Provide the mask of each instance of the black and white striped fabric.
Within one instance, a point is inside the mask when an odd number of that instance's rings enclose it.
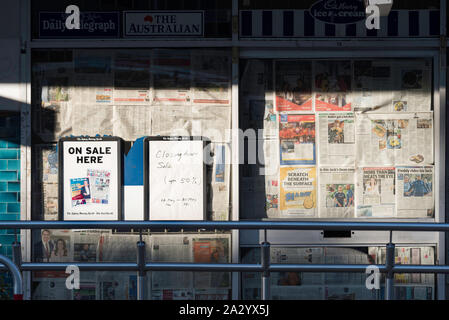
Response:
[[[428,37],[439,36],[440,32],[440,12],[437,10],[409,10],[391,11],[388,17],[381,17],[380,22],[380,29],[368,30],[365,25],[365,20],[350,24],[334,24],[326,23],[316,19],[310,14],[308,10],[240,10],[240,38],[250,38],[271,37],[275,38],[296,37]]]

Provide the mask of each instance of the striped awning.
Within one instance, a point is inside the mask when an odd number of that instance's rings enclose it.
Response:
[[[380,30],[368,30],[365,25],[365,19],[356,23],[344,24],[336,24],[326,23],[316,19],[310,14],[308,10],[240,10],[240,38],[263,38],[267,37],[276,38],[324,37],[432,37],[439,36],[440,32],[440,12],[437,10],[407,10],[391,11],[387,17],[380,17]]]

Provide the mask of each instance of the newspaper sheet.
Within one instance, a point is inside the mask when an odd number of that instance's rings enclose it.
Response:
[[[113,107],[113,115],[112,119],[113,133],[114,136],[118,136],[127,141],[134,141],[139,138],[145,136],[151,135],[151,107],[147,106],[126,106],[118,105]]]
[[[98,104],[105,105],[112,105],[113,101],[113,77],[111,74],[99,75],[91,75],[81,74],[79,75],[75,75],[73,82],[74,82],[74,94],[73,103],[79,104],[92,105]]]
[[[431,85],[432,81],[431,60],[424,60],[403,59],[399,60],[362,60],[354,62],[354,109],[359,111],[363,110],[366,112],[393,112],[391,113],[403,112],[430,111],[431,103]]]
[[[272,175],[270,176],[265,176],[265,211],[268,218],[278,218],[280,213],[279,212],[279,175]]]
[[[314,62],[314,80],[315,102],[315,111],[351,111],[352,92],[351,91],[352,69],[352,65],[349,60],[335,61],[318,60]]]
[[[196,289],[195,292],[195,300],[230,300],[231,298],[231,290],[229,289]]]
[[[33,219],[44,220],[58,220],[58,156],[55,144],[35,144],[33,147],[33,153],[32,157],[33,163],[32,172],[35,177],[32,181],[32,185]]]
[[[193,90],[193,103],[197,104],[218,105],[230,105],[231,99],[231,88],[230,84],[231,74],[231,52],[220,50],[198,50],[192,52],[193,77],[194,81]]]
[[[321,218],[353,218],[354,214],[355,198],[354,200],[355,184],[354,186],[355,178],[355,168],[331,167],[320,167],[319,184],[320,184],[319,191],[319,197],[320,201],[319,216]]]
[[[193,262],[198,263],[229,263],[231,250],[230,247],[230,235],[211,235],[207,236],[197,236],[192,239],[193,257]],[[231,273],[227,272],[194,272],[194,285],[196,289],[221,288],[231,288]]]
[[[97,261],[102,262],[135,262],[137,258],[137,248],[136,244],[139,239],[139,235],[127,234],[114,234],[102,233],[100,236],[98,245],[97,254]],[[149,253],[149,246],[147,246],[147,256]],[[148,242],[145,236],[143,241]],[[101,273],[108,273],[106,272],[98,272]]]
[[[282,165],[289,165],[316,164],[316,154],[315,115],[311,114],[305,114],[301,115],[297,114],[280,114],[279,119],[280,163]]]
[[[319,127],[319,153],[320,165],[333,165],[350,166],[355,164],[355,119],[353,113],[321,113],[318,115],[319,119],[318,125]]]
[[[53,262],[57,263],[62,262],[73,262],[73,249],[71,235],[71,230],[41,230],[37,232],[33,238],[33,261],[38,262]],[[48,278],[52,278],[65,279],[67,276],[64,271],[35,271],[33,274],[33,280],[45,280]]]
[[[127,272],[104,272],[99,274],[96,280],[97,294],[96,300],[125,300],[130,298],[129,291],[133,292],[132,285],[137,284],[132,281],[134,274]]]
[[[281,167],[280,172],[280,212],[283,217],[308,216],[316,216],[317,200],[316,187],[317,189],[317,182],[316,167]]]
[[[191,107],[175,106],[156,106],[152,108],[152,135],[167,135],[196,136],[203,136],[208,138],[214,142],[230,142],[230,136],[229,131],[231,123],[231,109],[227,107],[216,107],[212,108],[205,106],[195,106]]]
[[[283,60],[281,61],[275,61],[275,65],[276,109],[278,111],[312,111],[313,106],[312,91],[312,61],[296,60]]]
[[[56,278],[49,278],[45,279],[42,279],[38,281],[33,281],[34,290],[32,293],[32,300],[71,300],[72,296],[72,290],[67,289],[66,284],[66,278],[54,279]]]
[[[334,247],[324,248],[325,257],[324,258],[326,264],[354,264],[352,265],[361,264],[370,264],[374,263],[370,259],[369,253],[367,247],[350,248]],[[324,273],[324,283],[329,286],[365,286],[365,290],[366,273],[342,273]]]
[[[425,167],[396,167],[396,194],[397,216],[400,218],[434,218],[434,195],[433,191],[434,183],[434,166],[427,166]]]
[[[395,205],[396,201],[395,196],[395,167],[363,167],[357,170],[356,200],[357,206],[357,217],[362,218],[366,218],[395,217]]]
[[[113,128],[112,124],[113,114],[113,106],[95,104],[97,105],[71,104],[70,117],[73,122],[73,135],[77,136],[84,135],[94,136],[98,134],[103,135],[113,135]]]
[[[154,262],[192,262],[193,258],[192,239],[190,235],[185,235],[180,234],[176,235],[151,235],[151,260]],[[152,290],[171,289],[178,289],[193,288],[193,272],[164,272],[160,271],[151,273],[152,279]]]
[[[323,253],[323,248],[287,248],[271,248],[271,263],[280,264],[324,264]],[[278,272],[272,274],[271,282],[273,287],[277,286],[281,287],[294,286],[321,285],[323,282],[323,273],[305,272],[306,273],[297,272]]]
[[[357,158],[356,160],[359,165],[402,165],[433,164],[434,160],[433,121],[433,113],[409,113],[407,114],[357,114],[356,137]]]
[[[415,247],[395,247],[395,264],[430,265],[435,265],[435,247]],[[435,278],[434,274],[395,274],[395,283],[402,285],[407,284],[423,286],[421,285],[434,286],[435,282]],[[386,251],[385,247],[369,247],[369,251],[375,260],[373,263],[378,264],[385,264]],[[423,296],[418,299],[428,299]],[[421,287],[414,287],[416,289]]]
[[[33,123],[33,132],[39,136],[45,142],[52,142],[58,140],[60,136],[68,135],[72,133],[71,105],[74,99],[74,91],[72,82],[71,65],[64,65],[60,67],[63,72],[59,73],[52,68],[56,67],[50,63],[37,65],[33,70],[34,77],[33,82],[34,86],[32,111]]]
[[[114,63],[113,67],[114,79],[114,84],[113,101],[115,105],[123,104],[126,105],[149,105],[151,102],[150,66],[151,62],[151,53],[148,51],[129,52],[117,51],[114,56]]]
[[[192,74],[191,69],[191,63],[190,50],[154,50],[153,59],[152,72],[154,92],[153,103],[155,105],[186,105],[191,103],[191,78]]]

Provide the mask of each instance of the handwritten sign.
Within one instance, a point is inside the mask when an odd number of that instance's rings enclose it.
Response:
[[[148,169],[145,171],[146,178],[145,191],[147,199],[146,207],[150,220],[203,220],[205,217],[205,178],[203,158],[203,153],[204,143],[200,138],[186,137],[148,137],[145,142],[147,158],[146,165]]]
[[[119,220],[121,216],[121,139],[112,137],[80,137],[76,138],[62,138],[59,142],[59,155],[60,173],[59,182],[60,194],[59,199],[60,219],[67,220]]]

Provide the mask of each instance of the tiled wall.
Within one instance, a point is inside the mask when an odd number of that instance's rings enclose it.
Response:
[[[20,220],[20,116],[17,114],[0,114],[0,220]],[[0,230],[0,254],[6,255],[11,258],[12,250],[11,244],[15,241],[14,230]],[[10,276],[5,273],[0,273],[0,300],[10,297],[11,281]]]

